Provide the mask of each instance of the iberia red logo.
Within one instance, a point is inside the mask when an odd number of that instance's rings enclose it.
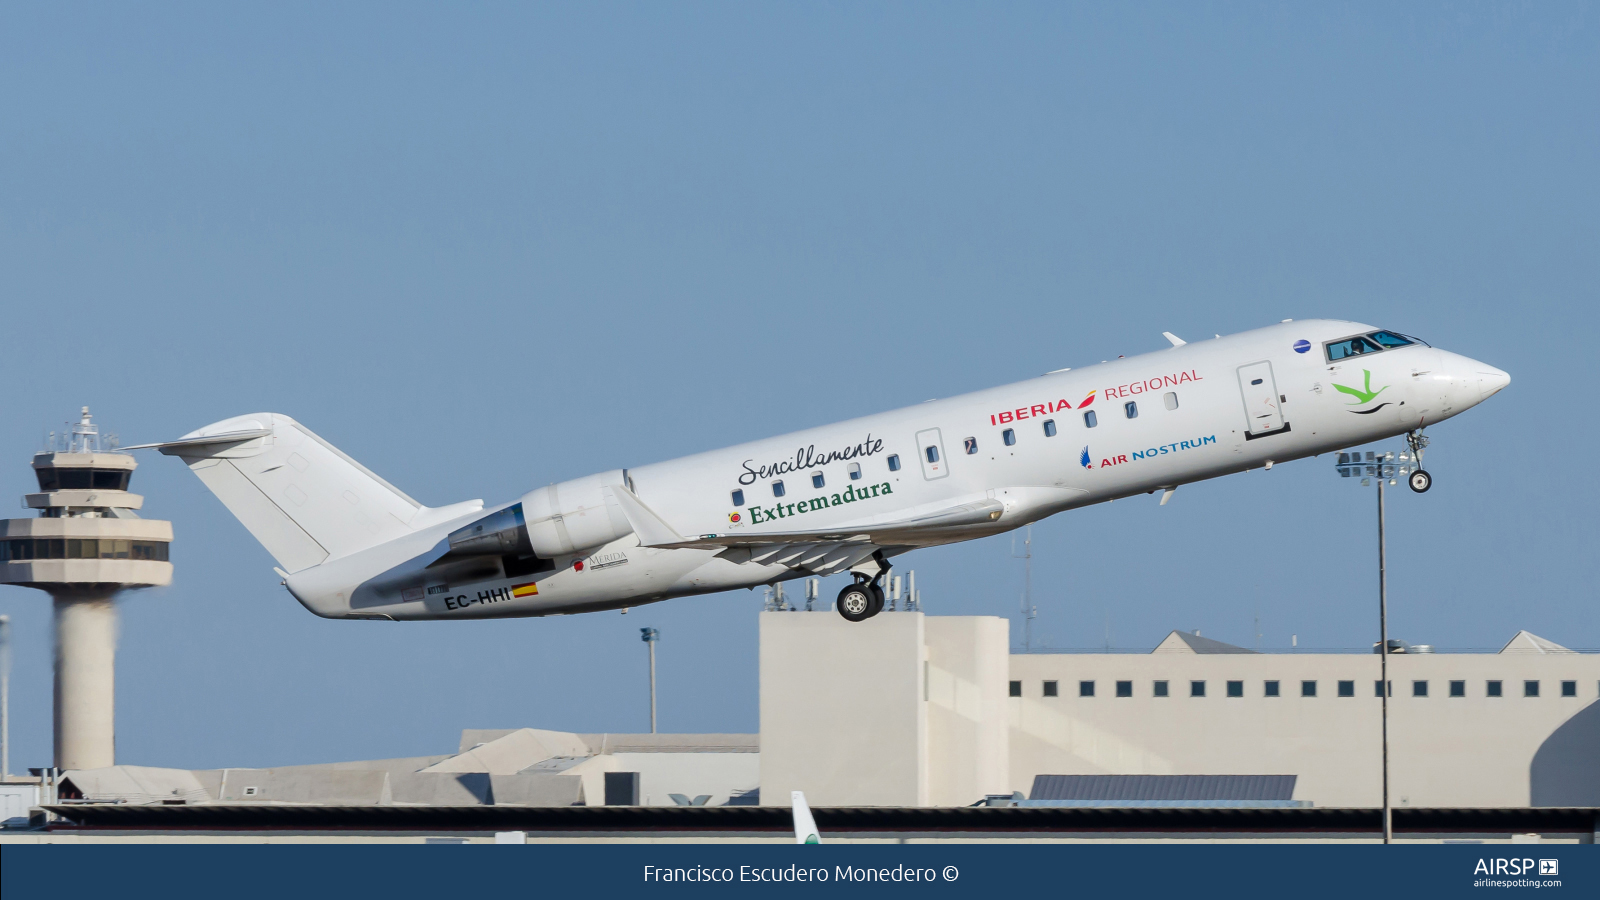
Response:
[[[1070,410],[1075,408],[1071,402],[1064,399],[1005,411],[991,415],[991,424],[1004,424],[1039,416],[1053,414],[1063,410]],[[1093,401],[1098,390],[1091,390],[1084,400],[1075,407],[1080,409],[1089,406]]]

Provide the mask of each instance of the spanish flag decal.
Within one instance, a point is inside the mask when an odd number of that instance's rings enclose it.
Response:
[[[521,597],[530,596],[538,594],[537,584],[534,582],[529,582],[524,584],[513,586],[512,591],[512,597]]]

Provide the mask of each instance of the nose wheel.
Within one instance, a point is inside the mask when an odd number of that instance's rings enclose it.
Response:
[[[1406,434],[1406,439],[1418,467],[1408,476],[1408,485],[1412,491],[1419,494],[1427,492],[1431,486],[1431,475],[1421,468],[1423,453],[1430,441],[1423,433],[1423,429],[1419,428]]]

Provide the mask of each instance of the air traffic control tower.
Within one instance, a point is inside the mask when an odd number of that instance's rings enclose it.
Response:
[[[38,511],[38,517],[0,520],[0,583],[40,589],[52,597],[54,609],[54,765],[61,769],[93,769],[114,765],[114,666],[117,635],[116,594],[126,589],[170,584],[173,573],[167,550],[172,539],[171,522],[139,518],[143,497],[128,492],[130,477],[137,464],[131,455],[102,447],[99,431],[85,406],[79,423],[49,440],[48,449],[37,452],[32,463],[40,490],[24,496],[24,506]]]

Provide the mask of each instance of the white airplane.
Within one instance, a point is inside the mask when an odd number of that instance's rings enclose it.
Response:
[[[855,578],[838,596],[836,608],[848,620],[861,622],[882,610],[888,559],[910,550],[995,535],[1069,509],[1161,490],[1163,504],[1180,485],[1405,434],[1421,463],[1424,427],[1460,414],[1508,385],[1508,373],[1413,338],[1353,322],[1288,319],[1281,324],[1192,344],[1165,333],[1171,348],[679,459],[600,473],[534,489],[512,502],[485,510],[480,500],[426,508],[286,415],[266,413],[226,419],[154,448],[182,459],[271,554],[290,593],[319,617],[399,620],[539,616],[624,608],[660,600],[850,571]],[[1419,468],[1408,477],[1413,491],[1427,491],[1432,478]]]

